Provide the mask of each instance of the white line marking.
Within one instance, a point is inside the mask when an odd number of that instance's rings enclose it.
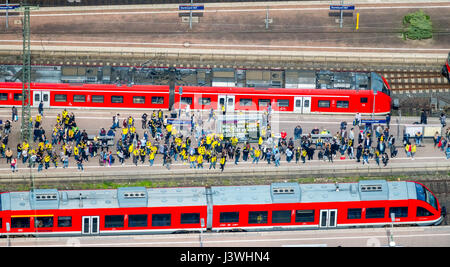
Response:
[[[450,47],[442,49],[436,48],[391,48],[369,47],[349,47],[313,46],[290,46],[280,45],[238,44],[219,44],[191,43],[190,46],[193,47],[236,47],[259,48],[286,48],[309,49],[330,49],[353,50],[384,50],[417,51],[449,51]],[[158,43],[136,42],[124,42],[92,41],[66,41],[44,40],[31,40],[31,43],[37,43],[41,44],[48,43],[76,44],[117,45],[144,45],[167,46],[184,46],[184,43]],[[22,42],[22,40],[0,40],[0,42]]]

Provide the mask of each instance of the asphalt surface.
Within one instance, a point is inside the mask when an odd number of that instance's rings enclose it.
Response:
[[[46,237],[32,238],[16,238],[8,240],[4,238],[0,240],[0,247],[10,246],[15,247],[27,246],[40,247],[164,247],[182,247],[187,248],[206,247],[227,247],[239,251],[239,248],[254,247],[378,247],[387,247],[392,236],[396,246],[403,247],[450,247],[450,226],[444,227],[408,227],[382,228],[352,229],[333,229],[321,230],[254,232],[232,233],[215,233],[164,235],[105,236],[73,237],[66,237],[50,238]],[[188,251],[174,250],[167,252],[174,257],[180,257]],[[225,259],[223,255],[215,254],[215,261],[224,263]]]

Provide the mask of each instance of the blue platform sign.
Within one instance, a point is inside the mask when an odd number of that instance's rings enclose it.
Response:
[[[330,10],[355,10],[355,6],[345,5],[330,5]]]
[[[18,5],[7,5],[9,6],[4,5],[2,6],[0,6],[0,10],[8,10],[15,9],[21,7]]]
[[[372,120],[366,119],[368,120],[362,119],[361,122],[362,123],[372,124],[377,123],[386,123],[386,120],[380,119],[382,120],[375,120],[377,119]]]
[[[204,6],[203,5],[199,6],[199,5],[194,6],[184,5],[180,5],[179,8],[179,10],[183,10],[184,11],[189,10],[187,11],[194,10],[204,10]]]

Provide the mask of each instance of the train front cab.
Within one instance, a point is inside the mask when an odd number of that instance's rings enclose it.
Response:
[[[417,199],[416,204],[417,202],[416,209],[416,221],[418,225],[430,225],[430,223],[435,225],[439,225],[443,220],[445,216],[445,207],[441,208],[437,199],[433,193],[425,186],[421,183],[415,182],[416,191]]]
[[[391,89],[389,84],[387,80],[382,76],[372,71],[371,76],[371,80],[372,88],[374,95],[374,99],[372,105],[373,109],[371,112],[378,114],[386,114],[390,112],[391,104]]]
[[[450,84],[450,52],[449,52],[447,60],[445,64],[444,66],[443,64],[442,70],[442,74],[448,81]]]

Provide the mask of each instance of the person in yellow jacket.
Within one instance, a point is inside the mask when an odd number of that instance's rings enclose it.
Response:
[[[254,151],[254,157],[252,163],[252,164],[255,163],[257,164],[259,161],[261,153],[261,150],[258,148],[257,147]]]
[[[416,144],[413,144],[411,148],[411,156],[412,160],[414,160],[414,156],[416,152]]]
[[[141,163],[144,163],[145,161],[146,154],[146,150],[143,148],[142,148],[139,150],[141,159]]]
[[[260,135],[258,142],[259,149],[261,149],[261,147],[263,143],[263,139]]]
[[[196,160],[196,156],[194,155],[190,155],[189,159],[190,163],[190,168],[194,168],[194,169],[196,168],[195,164]]]
[[[216,167],[217,157],[216,153],[213,153],[210,159],[210,164],[209,169],[213,168],[215,169]]]
[[[202,168],[203,170],[203,155],[199,155],[197,158],[197,167],[198,169]]]
[[[50,162],[51,158],[50,155],[46,155],[44,158],[45,169],[48,169],[49,167]]]
[[[220,160],[220,167],[222,173],[224,171],[224,167],[226,163],[226,155],[224,154],[222,154],[222,156]]]
[[[153,151],[149,153],[149,162],[150,166],[153,166],[154,161],[155,157],[155,151],[154,153]]]
[[[139,159],[140,152],[138,148],[135,148],[133,151],[133,162],[137,167],[138,161],[138,157]]]

